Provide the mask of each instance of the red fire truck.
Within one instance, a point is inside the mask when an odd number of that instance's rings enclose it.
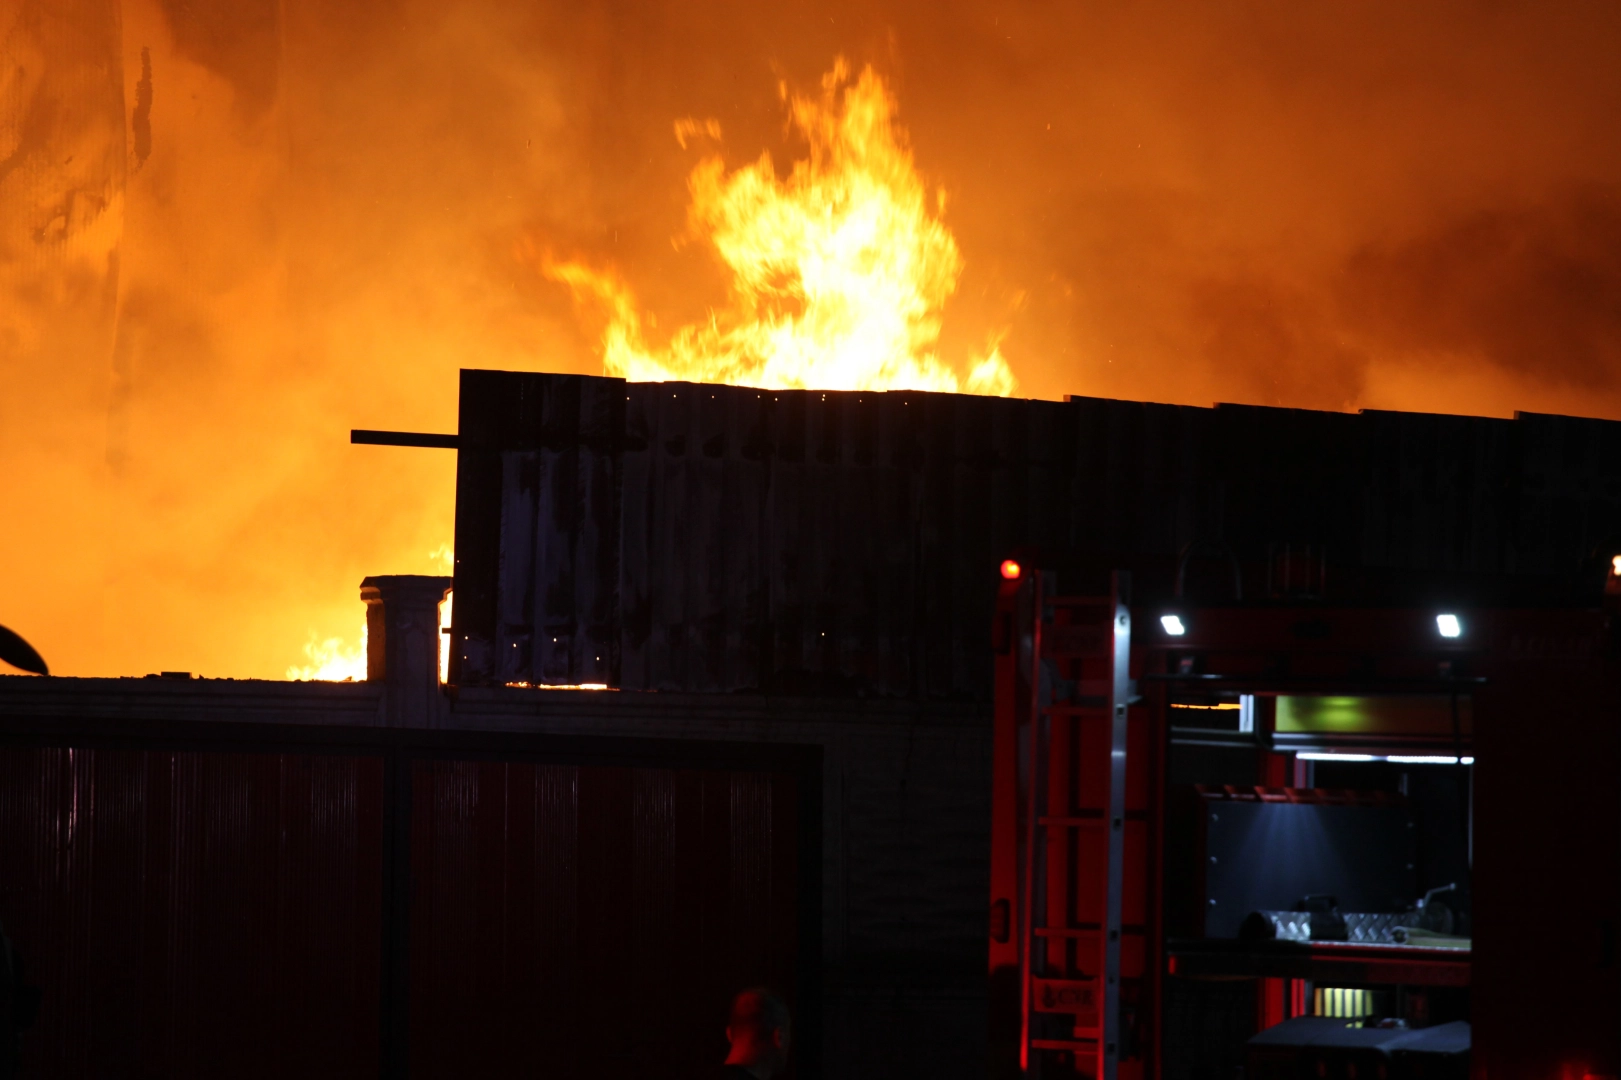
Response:
[[[989,962],[993,1075],[1121,1077],[1365,1077],[1588,1078],[1617,1074],[1621,1003],[1616,944],[1621,855],[1615,647],[1603,609],[1334,608],[1319,602],[1133,604],[1128,574],[1093,595],[1063,595],[1056,574],[1005,562],[995,624],[996,692]]]

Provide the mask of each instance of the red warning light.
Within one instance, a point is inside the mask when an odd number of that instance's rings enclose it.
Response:
[[[1010,559],[1002,562],[1000,569],[1001,574],[1004,579],[1011,580],[1018,579],[1022,573],[1022,569],[1019,563]]]

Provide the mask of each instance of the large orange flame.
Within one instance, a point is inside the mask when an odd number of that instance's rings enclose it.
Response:
[[[809,158],[795,162],[787,179],[778,179],[769,154],[729,174],[719,156],[708,156],[691,173],[690,235],[710,242],[733,274],[728,305],[701,324],[680,327],[662,347],[646,342],[643,318],[630,287],[610,271],[575,262],[544,261],[547,275],[570,286],[578,299],[605,304],[608,318],[602,341],[605,372],[636,381],[694,380],[776,388],[911,389],[1010,395],[1018,385],[995,342],[962,373],[935,356],[944,305],[956,288],[963,262],[955,241],[941,220],[944,192],[928,193],[894,118],[897,104],[880,77],[867,67],[855,80],[841,58],[823,78],[820,97],[795,96],[779,86],[793,125],[809,146]],[[340,681],[367,677],[364,626],[357,645],[311,635],[304,665],[288,666],[288,679]],[[722,136],[718,121],[685,119],[674,124],[678,142]],[[428,557],[450,572],[451,548],[444,543]],[[448,651],[440,650],[440,681],[447,679]],[[440,614],[447,626],[452,602],[447,599]]]
[[[792,95],[780,86],[793,126],[809,145],[809,158],[795,162],[787,179],[778,179],[769,154],[729,174],[719,156],[705,158],[689,176],[691,236],[709,241],[733,274],[729,302],[704,323],[680,327],[662,347],[649,344],[632,290],[613,273],[576,262],[546,261],[547,275],[570,286],[578,299],[603,303],[609,316],[602,343],[605,372],[635,381],[693,380],[778,388],[853,389],[913,389],[1010,395],[1018,384],[995,343],[969,364],[966,376],[935,356],[944,305],[955,289],[963,264],[955,240],[940,219],[946,197],[940,190],[931,199],[895,119],[896,102],[879,76],[867,67],[854,82],[842,57],[823,79],[820,97]],[[719,137],[718,122],[685,120],[675,124],[682,145],[695,136]]]

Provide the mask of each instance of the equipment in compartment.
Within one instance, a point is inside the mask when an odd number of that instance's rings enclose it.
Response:
[[[1241,924],[1238,937],[1246,940],[1341,941],[1358,944],[1406,944],[1406,937],[1417,917],[1417,912],[1395,913],[1342,913],[1330,908],[1326,911],[1254,911]]]
[[[1302,913],[1306,919],[1282,919],[1283,932],[1241,935],[1293,939],[1390,941],[1388,930],[1376,916],[1395,916],[1410,910],[1417,892],[1413,820],[1404,799],[1391,793],[1198,786],[1183,795],[1192,804],[1193,856],[1188,895],[1193,903],[1183,905],[1184,934],[1212,938],[1238,938],[1252,913]],[[1359,934],[1350,937],[1353,920]]]

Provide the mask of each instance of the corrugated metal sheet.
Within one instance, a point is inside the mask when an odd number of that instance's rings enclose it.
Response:
[[[38,1021],[23,1040],[25,1076],[84,1077],[596,1075],[605,1068],[640,1075],[709,1076],[725,1053],[724,1020],[731,994],[750,983],[776,986],[817,1031],[820,996],[820,756],[808,750],[614,739],[526,740],[512,736],[287,729],[284,742],[207,750],[166,750],[174,734],[132,721],[120,736],[148,748],[79,747],[54,719],[56,746],[0,744],[0,918],[45,998]],[[815,1072],[814,1042],[802,1056]]]
[[[9,747],[0,749],[0,918],[44,996],[38,1022],[24,1041],[24,1074],[43,1077],[355,1076],[376,1074],[379,1064],[382,760],[362,757]]]
[[[411,1070],[413,1077],[649,1075],[698,1078],[715,1074],[726,1050],[723,1029],[730,996],[745,985],[768,984],[793,994],[796,945],[797,793],[792,775],[738,771],[583,766],[498,762],[417,762],[413,775]]]
[[[477,642],[475,663],[495,681],[602,682],[618,665],[619,500],[625,405],[623,388],[609,380],[564,379],[544,383],[476,385],[466,403],[485,420],[464,444],[460,457],[467,474],[467,505],[477,509],[493,543],[481,547],[478,584],[457,595],[457,604],[493,633]]]
[[[877,694],[920,698],[983,698],[989,691],[989,622],[997,562],[1019,548],[1135,569],[1139,591],[1169,591],[1178,552],[1192,540],[1224,543],[1245,566],[1253,594],[1276,547],[1326,549],[1332,589],[1421,575],[1506,576],[1568,583],[1600,544],[1621,541],[1621,424],[1540,415],[1508,420],[1372,412],[1354,415],[1227,405],[1209,409],[1096,399],[1057,403],[918,393],[820,393],[503,372],[463,371],[457,521],[455,678],[463,684],[603,682],[629,689]]]

